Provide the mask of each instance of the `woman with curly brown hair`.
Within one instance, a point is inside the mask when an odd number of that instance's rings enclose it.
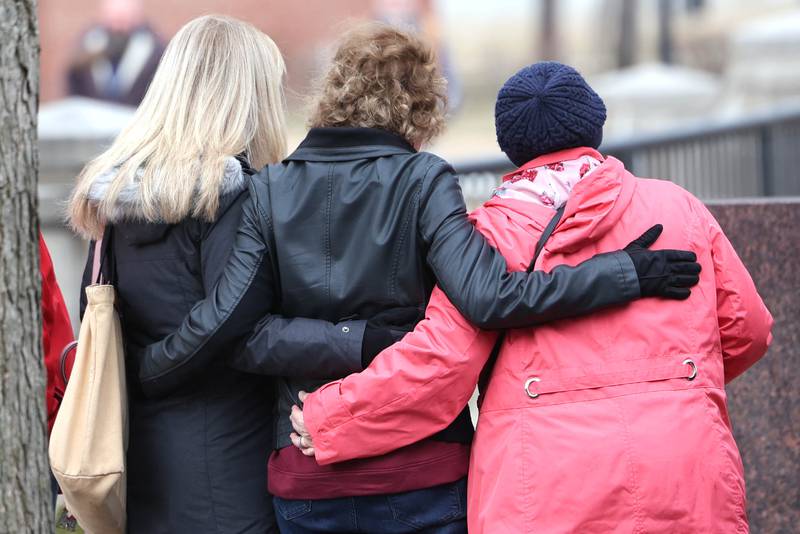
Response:
[[[269,483],[282,532],[424,532],[447,533],[466,532],[466,478],[473,429],[467,408],[443,431],[382,456],[323,466],[291,444],[303,445],[301,437],[291,435],[290,414],[301,392],[368,367],[375,355],[410,330],[437,283],[458,309],[476,325],[491,329],[529,326],[665,293],[640,289],[639,279],[670,267],[667,254],[643,250],[647,262],[634,261],[624,250],[599,255],[573,267],[557,267],[550,273],[508,272],[506,262],[469,223],[455,172],[443,159],[418,150],[444,128],[445,86],[431,49],[417,37],[384,25],[370,24],[345,34],[318,96],[308,136],[284,162],[266,167],[254,177],[235,244],[223,276],[209,297],[195,306],[178,330],[139,355],[139,375],[144,393],[159,396],[187,379],[193,369],[238,338],[250,334],[242,350],[233,351],[229,363],[239,370],[278,377],[278,416],[275,449],[269,460]],[[399,439],[410,430],[398,427],[391,430]],[[397,368],[398,376],[416,371]]]
[[[309,124],[312,128],[353,127],[380,129],[395,134],[417,149],[443,132],[445,127],[446,97],[447,81],[441,76],[433,50],[414,36],[381,24],[368,24],[353,30],[343,40],[320,87]]]

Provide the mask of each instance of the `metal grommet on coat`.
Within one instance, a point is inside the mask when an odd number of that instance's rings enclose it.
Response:
[[[541,379],[537,377],[532,377],[528,379],[527,379],[524,386],[525,391],[528,396],[533,399],[537,398],[540,395],[537,393],[532,393],[529,388],[532,383],[541,381]]]
[[[350,328],[347,326],[343,326],[341,330],[342,330],[343,334],[344,332],[345,334],[350,332]]]
[[[685,378],[690,381],[691,381],[695,379],[698,373],[697,365],[696,365],[692,359],[685,359],[682,363],[685,365],[690,365],[691,367],[691,371],[690,375]]]

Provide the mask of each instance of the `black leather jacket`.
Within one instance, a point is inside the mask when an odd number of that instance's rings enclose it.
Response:
[[[231,350],[232,364],[240,370],[279,376],[277,446],[289,446],[289,412],[299,390],[311,391],[326,381],[361,370],[360,351],[365,319],[382,310],[402,306],[424,306],[437,282],[461,313],[477,325],[489,329],[521,327],[582,314],[639,298],[639,284],[633,264],[625,252],[601,254],[575,267],[559,267],[548,273],[509,273],[503,257],[469,224],[458,179],[450,165],[431,153],[417,152],[400,137],[381,130],[362,128],[313,128],[297,150],[280,164],[269,166],[255,175],[229,263],[212,294],[195,306],[180,328],[161,342],[148,347],[140,364],[140,377],[145,393],[162,394],[186,380],[193,366],[201,366],[221,347],[246,334],[252,333],[243,350]]]

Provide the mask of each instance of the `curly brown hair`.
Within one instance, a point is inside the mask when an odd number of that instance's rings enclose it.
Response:
[[[340,126],[381,128],[400,135],[417,148],[442,132],[445,124],[446,96],[446,81],[440,73],[434,50],[417,36],[382,23],[366,23],[348,31],[342,38],[329,70],[323,80],[315,100],[314,109],[309,122],[310,127],[331,127]]]

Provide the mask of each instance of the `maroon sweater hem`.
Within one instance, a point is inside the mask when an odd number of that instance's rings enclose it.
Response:
[[[439,442],[432,440],[425,440],[380,457],[355,460],[324,466],[317,464],[314,458],[305,456],[295,447],[291,446],[273,452],[269,460],[269,492],[281,498],[296,500],[312,500],[371,495],[393,494],[427,488],[456,481],[468,474],[470,447],[464,444]]]

